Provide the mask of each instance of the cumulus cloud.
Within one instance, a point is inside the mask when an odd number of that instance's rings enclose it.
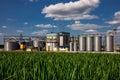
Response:
[[[114,15],[116,19],[120,19],[120,11],[116,12],[115,13]]]
[[[108,21],[104,23],[106,23],[115,25],[113,24],[120,24],[120,11],[118,11],[114,13],[114,17],[112,21]]]
[[[116,24],[120,24],[120,20],[115,20],[111,21],[105,22],[109,24],[114,24],[112,25]]]
[[[28,22],[24,22],[24,25],[28,25]]]
[[[37,2],[39,0],[29,0],[29,2]]]
[[[96,30],[90,29],[91,30],[86,30],[86,33],[100,33]]]
[[[16,32],[21,33],[25,31],[22,30],[16,30]]]
[[[44,28],[56,28],[57,26],[49,24],[38,24],[34,26],[37,26],[35,27]]]
[[[79,1],[64,3],[59,3],[54,5],[50,5],[43,8],[42,13],[47,15],[45,17],[49,18],[47,17],[54,18],[54,20],[74,20],[89,19],[94,19],[98,18],[98,17],[94,15],[90,15],[89,13],[93,10],[99,6],[100,1],[98,0],[77,0]]]
[[[76,23],[69,25],[66,26],[72,30],[83,30],[81,31],[92,29],[96,29],[108,27],[109,26],[102,26],[94,24],[88,24],[90,23],[86,24],[83,24],[79,22],[80,23],[76,22],[78,23],[74,22]]]
[[[79,21],[75,21],[75,24],[79,24],[81,22]]]
[[[2,26],[2,28],[7,28],[7,26]]]
[[[39,31],[35,31],[31,33],[31,34],[39,36],[42,35],[46,35],[48,32],[48,30],[41,30]]]

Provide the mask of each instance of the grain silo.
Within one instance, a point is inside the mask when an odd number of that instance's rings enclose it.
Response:
[[[113,34],[108,34],[110,33],[106,34],[106,51],[110,52],[114,51],[114,38]]]
[[[74,44],[74,51],[77,51],[77,43],[76,42],[72,43]]]
[[[69,51],[73,51],[73,42],[70,42],[69,45]]]
[[[94,51],[101,51],[102,42],[102,38],[101,35],[97,34],[94,36]]]
[[[5,40],[4,43],[4,50],[7,51],[17,50],[21,48],[20,47],[18,41],[11,39],[9,40]]]
[[[86,48],[87,51],[93,51],[94,49],[94,39],[93,35],[87,35]]]
[[[70,37],[69,42],[70,40],[69,45],[69,51],[74,51],[74,37],[72,37],[74,36]]]
[[[73,50],[76,51],[77,51],[77,45],[78,37],[75,36],[74,38],[73,45]]]
[[[86,36],[84,35],[79,35],[79,50],[82,51],[86,51]]]

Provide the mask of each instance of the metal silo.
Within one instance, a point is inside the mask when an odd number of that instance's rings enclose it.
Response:
[[[102,42],[102,38],[101,35],[95,35],[94,38],[94,51],[101,51]]]
[[[78,43],[74,42],[74,51],[77,51],[77,44]]]
[[[73,44],[74,46],[74,51],[77,51],[77,46],[78,36],[77,38],[75,35]]]
[[[106,51],[110,52],[114,51],[114,36],[110,34],[107,34],[106,37]]]
[[[18,41],[17,41],[7,40],[9,41],[5,41],[4,44],[4,50],[7,51],[17,50],[21,48],[20,47]]]
[[[33,43],[33,45],[35,48],[38,47],[38,43],[39,41],[38,40],[34,40]]]
[[[86,47],[87,51],[93,51],[94,49],[94,39],[93,35],[87,35],[87,45],[86,43],[87,46]]]
[[[73,42],[70,42],[69,45],[69,50],[72,51],[73,51]]]
[[[86,36],[84,35],[80,35],[79,38],[79,50],[82,51],[86,51]]]

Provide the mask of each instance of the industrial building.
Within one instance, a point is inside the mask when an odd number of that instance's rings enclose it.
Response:
[[[21,36],[5,36],[4,39],[4,51],[11,51],[15,50],[16,52],[17,50],[21,51],[19,50],[24,51],[33,51],[31,50],[41,51],[45,50],[45,41],[46,43],[45,37],[41,37],[29,36],[25,36],[19,35]]]
[[[69,46],[69,42],[70,34],[69,32],[61,32],[59,33],[58,33],[59,45],[58,43],[59,49],[59,51],[68,51]]]
[[[69,43],[69,41],[70,33],[66,32],[62,32],[56,33],[50,32],[52,33],[48,33],[46,36],[46,51],[68,51]]]
[[[71,51],[77,52],[75,51],[80,52],[101,52],[105,51],[108,52],[112,52],[116,50],[116,51],[120,51],[119,48],[118,44],[116,48],[115,44],[115,40],[114,40],[115,38],[113,33],[107,33],[103,35],[104,34],[81,34],[77,36],[70,36],[70,33],[68,32],[59,32],[57,33],[53,32],[49,32],[51,33],[47,33],[46,36],[41,36],[37,37],[31,36],[25,36],[19,35],[21,36],[16,36],[12,37],[14,36],[5,37],[4,40],[4,50],[7,51],[17,50],[32,51],[61,51],[66,52],[68,51],[73,52]]]
[[[58,33],[55,33],[51,32],[52,33],[48,33],[46,36],[46,51],[58,51],[58,41],[59,43],[58,38]]]
[[[102,37],[103,39],[102,35],[98,34],[80,34],[82,35],[78,35],[77,39],[76,37],[72,37],[70,38],[69,49],[71,51],[78,51],[83,52],[85,51],[90,52],[94,52],[92,51],[96,52],[100,52],[102,51],[113,52],[114,50],[114,38],[113,34],[105,34],[104,38],[105,36],[105,40],[103,42]],[[104,43],[106,44],[103,44]]]

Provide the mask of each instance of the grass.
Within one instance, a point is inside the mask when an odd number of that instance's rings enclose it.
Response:
[[[47,52],[0,52],[0,80],[120,80],[120,55],[118,54],[98,54],[83,53],[85,54],[79,53],[75,53],[77,54],[71,53],[67,53],[61,52],[63,53]]]

